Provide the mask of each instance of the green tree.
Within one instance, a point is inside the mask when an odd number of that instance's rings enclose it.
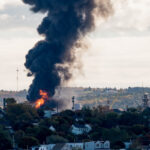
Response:
[[[37,110],[39,116],[42,117],[44,116],[44,110],[40,108],[40,109]]]
[[[51,144],[62,143],[67,143],[68,141],[68,140],[60,136],[56,135],[50,135],[52,136],[47,137],[46,142],[47,144]]]
[[[137,139],[133,141],[131,146],[130,146],[129,150],[141,150],[142,149],[142,145],[139,140],[140,139]]]
[[[125,144],[121,141],[117,141],[113,143],[112,144],[112,148],[115,149],[121,149],[125,148]]]
[[[26,128],[25,132],[27,136],[31,136],[36,137],[39,132],[40,129],[39,128],[41,127],[37,126],[32,126],[34,127],[30,127]]]
[[[118,128],[113,128],[111,129],[104,129],[103,132],[102,138],[105,140],[109,140],[113,142],[120,141],[124,141],[128,140],[129,136],[127,132],[125,130],[121,130]]]
[[[47,137],[52,135],[52,131],[48,130],[50,129],[46,127],[42,127],[40,126],[35,136],[36,136],[36,137],[39,141],[41,143],[46,142],[46,139]]]
[[[80,148],[72,148],[72,150],[83,150]]]
[[[145,129],[144,125],[142,125],[136,124],[138,125],[134,125],[130,128],[131,132],[132,132],[137,135],[143,134],[144,133],[144,129]]]
[[[41,126],[50,127],[52,124],[52,122],[50,118],[45,118],[41,120],[39,125]]]
[[[3,150],[11,149],[12,147],[11,137],[10,136],[8,132],[6,131],[1,127],[0,128],[0,149]]]
[[[58,132],[63,132],[67,134],[68,133],[72,123],[72,121],[68,121],[70,120],[65,118],[65,117],[60,116],[56,116],[52,118],[51,121],[52,125],[55,127]]]
[[[21,129],[21,130],[26,128],[27,127],[32,125],[32,122],[38,118],[39,118],[37,111],[37,110],[30,105],[24,104],[10,104],[12,105],[8,105],[8,107],[6,109],[6,116],[13,128],[18,130]]]
[[[14,104],[16,104],[16,100],[13,98],[6,98],[5,101],[7,105]]]
[[[116,113],[109,113],[105,115],[107,116],[106,117],[103,124],[104,124],[104,127],[109,128],[116,127],[118,124],[118,114]]]
[[[119,121],[120,125],[133,126],[131,125],[140,124],[142,123],[142,118],[141,114],[133,112],[125,112],[120,116]]]
[[[20,138],[21,140],[25,135],[24,131],[20,130],[19,130],[17,131],[16,131],[14,135],[16,143],[19,143],[20,142]]]
[[[38,139],[41,144],[44,142],[46,142],[46,137],[51,136],[53,132],[50,130],[48,130],[50,129],[44,126],[36,126],[34,127],[28,127],[26,130],[26,135],[28,136],[32,136]]]
[[[35,138],[30,136],[26,136],[22,138],[21,137],[19,144],[18,142],[18,146],[21,148],[25,148],[23,149],[27,148],[31,148],[30,147],[39,145],[39,141]]]

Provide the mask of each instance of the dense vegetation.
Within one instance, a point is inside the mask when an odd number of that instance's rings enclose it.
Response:
[[[124,146],[123,142],[133,140],[132,148],[136,149],[141,145],[146,144],[150,144],[150,133],[149,135],[150,127],[150,109],[148,108],[143,111],[138,109],[132,108],[128,109],[126,112],[118,113],[113,112],[108,110],[106,112],[106,108],[100,106],[96,108],[91,109],[87,107],[85,107],[80,111],[75,112],[68,110],[62,112],[56,115],[51,118],[43,118],[43,110],[37,110],[28,104],[17,104],[11,99],[6,100],[9,101],[7,107],[5,111],[4,117],[1,117],[0,122],[1,123],[0,130],[0,149],[10,149],[14,144],[13,140],[17,146],[23,148],[32,147],[30,146],[46,143],[48,144],[51,143],[77,142],[81,142],[95,140],[110,140],[113,148],[119,148]],[[88,134],[84,133],[83,135],[77,136],[73,135],[70,131],[72,124],[88,124],[92,127],[92,131]],[[48,127],[53,126],[57,131],[51,131]]]

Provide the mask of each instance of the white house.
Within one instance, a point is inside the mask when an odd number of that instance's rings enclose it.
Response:
[[[96,141],[90,141],[92,142],[78,143],[71,143],[57,144],[41,145],[40,146],[32,147],[32,150],[72,150],[74,148],[80,148],[82,150],[110,150],[110,142],[108,141],[100,141],[94,142]]]
[[[56,144],[50,144],[48,145],[43,145],[32,147],[32,150],[53,150],[53,149]]]
[[[36,147],[32,147],[32,150],[72,150],[74,148],[81,148],[83,150],[84,144],[82,143],[67,143],[63,144],[56,144],[42,145]]]
[[[92,129],[90,125],[86,124],[84,125],[72,125],[71,128],[71,132],[75,135],[81,135],[85,133],[89,133]]]
[[[46,118],[50,118],[54,115],[58,113],[57,112],[55,109],[46,109],[48,110],[44,110],[44,117]]]
[[[85,145],[85,150],[94,150],[95,146],[95,142],[93,141],[89,142],[86,142]]]
[[[67,146],[71,148],[71,149],[74,148],[81,148],[83,150],[84,148],[84,143],[67,143]]]
[[[54,132],[57,130],[52,126],[50,126],[49,129],[50,130]]]
[[[130,142],[124,142],[125,148],[125,149],[129,149],[132,144],[131,140]]]
[[[72,150],[72,148],[70,148],[67,144],[63,143],[65,144],[61,143],[63,144],[56,144],[53,148],[52,150]]]
[[[77,111],[82,109],[82,105],[78,103],[77,103],[75,104],[74,105],[74,110]]]
[[[108,141],[103,142],[105,141],[99,141],[95,142],[93,141],[91,142],[86,142],[85,145],[85,150],[110,150],[110,142]]]

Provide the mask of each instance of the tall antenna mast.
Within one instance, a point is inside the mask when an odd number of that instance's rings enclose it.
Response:
[[[18,67],[16,71],[17,73],[17,90],[18,92],[19,80],[19,70]]]

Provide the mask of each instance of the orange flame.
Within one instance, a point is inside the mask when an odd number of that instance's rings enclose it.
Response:
[[[46,92],[42,90],[41,89],[39,93],[41,97],[41,98],[36,101],[35,104],[35,108],[37,109],[41,107],[43,104],[44,106],[45,100],[48,100],[48,96],[47,92]]]

